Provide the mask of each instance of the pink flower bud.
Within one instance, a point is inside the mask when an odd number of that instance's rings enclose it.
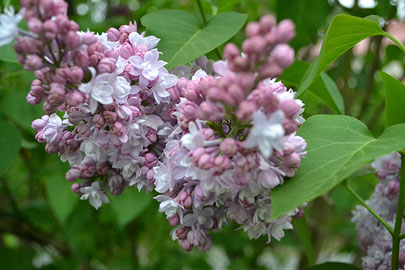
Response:
[[[169,224],[172,226],[176,226],[180,223],[180,219],[177,213],[172,216],[168,218]]]
[[[286,136],[287,135],[297,131],[298,127],[299,127],[299,123],[294,119],[289,119],[285,118],[283,122],[283,127],[285,131]]]
[[[117,114],[115,112],[109,111],[104,111],[103,115],[104,117],[105,122],[109,124],[110,124],[114,123],[117,119]]]
[[[257,106],[254,101],[246,100],[244,101],[242,101],[239,105],[238,110],[236,114],[237,117],[242,120],[250,120],[252,116],[253,113],[257,110]]]
[[[236,57],[240,55],[240,52],[238,48],[235,44],[231,43],[229,43],[225,46],[224,50],[223,55],[225,59],[229,61]]]
[[[42,31],[42,25],[43,25],[41,21],[37,18],[33,18],[29,19],[27,24],[29,29],[33,32],[37,34],[40,34]]]
[[[55,15],[65,15],[66,17],[68,7],[66,2],[65,2],[61,0],[57,0],[53,1],[52,13]],[[75,30],[73,29],[70,30],[77,31],[79,30],[77,29]]]
[[[55,39],[58,34],[58,28],[55,22],[50,20],[47,20],[43,25],[44,36],[48,39],[51,40],[51,39]]]
[[[193,194],[195,198],[201,201],[206,201],[207,199],[207,197],[205,193],[200,184],[199,184],[195,186]]]
[[[125,126],[122,123],[117,121],[117,122],[114,123],[112,129],[111,128],[110,132],[120,137],[121,136],[125,134],[126,130]]]
[[[206,170],[211,169],[214,165],[214,160],[212,156],[208,154],[203,154],[199,159],[197,165],[202,169]]]
[[[49,116],[45,115],[40,118],[42,119],[37,119],[33,121],[31,126],[33,126],[31,127],[37,131],[39,131],[43,129],[43,127],[44,127],[48,124]]]
[[[189,228],[185,227],[180,227],[180,228],[176,230],[176,236],[177,236],[179,240],[183,240],[187,238],[187,235],[189,231]]]
[[[268,32],[272,29],[273,26],[275,26],[276,22],[275,18],[271,15],[266,15],[262,17],[261,18],[259,23],[260,25],[260,29],[263,34],[267,33]]]
[[[168,91],[170,95],[170,99],[172,102],[179,103],[180,101],[180,91],[177,86],[173,86],[175,87],[171,87],[166,90]]]
[[[177,202],[185,208],[190,208],[192,205],[192,199],[189,193],[184,191],[182,192],[181,192],[177,198]]]
[[[227,90],[228,94],[231,95],[234,100],[238,103],[245,99],[245,93],[244,93],[242,88],[237,84],[234,83],[229,86]]]
[[[216,157],[214,161],[215,169],[217,173],[222,173],[226,170],[232,167],[232,164],[230,160],[227,156],[221,155],[220,155]]]
[[[93,116],[92,122],[94,123],[97,128],[101,128],[105,124],[103,116],[101,114],[97,114]]]
[[[36,105],[40,103],[41,101],[41,99],[39,99],[31,95],[31,93],[28,93],[26,97],[27,104],[28,103],[32,105]]]
[[[144,156],[145,160],[144,165],[148,167],[148,168],[152,168],[156,165],[158,161],[156,157],[153,153],[148,153]]]
[[[102,58],[99,63],[97,68],[100,74],[101,73],[111,73],[115,70],[116,66],[116,60],[112,58]]]
[[[114,174],[109,175],[108,180],[108,187],[110,194],[117,196],[121,194],[125,186],[125,184],[122,176],[116,173],[112,173]]]
[[[388,184],[387,188],[388,194],[389,195],[394,196],[398,196],[399,188],[399,182],[396,180],[391,180]]]
[[[83,78],[83,70],[80,68],[76,66],[74,66],[70,68],[70,72],[69,81],[75,84],[78,83],[80,83]]]
[[[80,67],[84,68],[88,68],[89,64],[89,57],[87,52],[85,51],[77,51],[74,55],[73,60],[74,64]]]
[[[239,146],[238,142],[231,138],[226,138],[220,145],[220,150],[226,155],[231,157],[237,153],[239,149]]]
[[[44,65],[41,58],[39,56],[35,55],[28,55],[25,62],[24,68],[27,70],[31,71],[35,71],[42,68]]]
[[[59,31],[63,34],[67,33],[69,30],[69,22],[68,18],[64,15],[59,15],[55,17],[55,22],[58,27]]]
[[[301,106],[297,104],[298,103],[294,100],[289,100],[282,102],[280,105],[280,109],[283,110],[287,118],[291,118],[298,113],[301,108]]]
[[[109,28],[107,32],[107,36],[110,41],[118,41],[120,36],[120,32],[115,28]]]
[[[248,38],[258,35],[260,35],[260,27],[259,23],[255,22],[249,22],[247,26],[245,32],[245,33]]]
[[[81,43],[81,39],[79,35],[76,32],[70,31],[66,34],[65,39],[65,43],[68,49],[74,50],[75,49],[79,47]]]
[[[193,160],[197,165],[198,161],[201,157],[203,155],[206,153],[204,148],[200,147],[196,149],[191,152],[190,155],[193,159]]]
[[[197,110],[198,108],[196,104],[194,102],[186,101],[181,108],[181,110],[185,117],[190,120],[194,120],[196,117]]]
[[[71,190],[77,194],[80,194],[80,184],[76,183],[74,183],[73,185],[72,183]]]
[[[76,126],[75,130],[77,134],[81,137],[86,138],[84,137],[89,137],[92,133],[92,132],[89,126],[87,125],[80,125]]]
[[[132,56],[135,55],[135,49],[133,47],[130,43],[124,43],[119,50],[119,55],[125,59],[127,59]]]
[[[82,42],[87,45],[91,45],[97,42],[98,40],[98,39],[94,34],[90,32],[87,32],[83,34],[82,38]]]
[[[186,238],[186,240],[179,240],[179,243],[185,251],[190,252],[192,250],[193,246],[190,242],[190,240],[189,242]]]
[[[294,62],[295,53],[293,49],[290,46],[286,44],[278,44],[273,50],[271,54],[271,55],[280,67],[284,69],[289,66]]]
[[[295,26],[293,22],[289,19],[284,19],[286,20],[283,20],[278,24],[277,29],[276,36],[277,42],[282,43],[286,43],[288,42],[295,37],[296,33],[295,32]]]
[[[79,168],[75,166],[76,167],[73,167],[66,173],[65,178],[69,181],[75,181],[75,180],[80,178],[81,177],[81,173]]]
[[[284,162],[286,166],[293,168],[297,168],[299,167],[301,162],[301,158],[300,158],[299,154],[298,154],[294,152],[290,155],[284,158],[283,161]]]
[[[82,93],[76,90],[72,91],[70,91],[66,96],[66,102],[71,106],[77,106],[84,102],[84,97]],[[79,122],[82,120],[81,118]]]
[[[263,37],[259,36],[254,36],[244,41],[242,47],[243,51],[248,54],[258,54],[263,53],[263,52],[266,47],[266,41]]]
[[[96,165],[94,160],[90,157],[85,157],[82,161],[79,166],[80,170],[82,176],[88,178],[93,177],[96,172]]]

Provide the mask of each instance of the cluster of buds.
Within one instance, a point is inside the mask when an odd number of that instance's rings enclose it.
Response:
[[[227,222],[234,221],[240,225],[252,239],[266,234],[270,240],[272,236],[278,240],[284,236],[284,229],[292,229],[291,218],[299,213],[298,208],[285,216],[270,222],[272,215],[271,190],[284,183],[286,177],[293,177],[301,162],[301,158],[305,155],[305,140],[294,134],[304,120],[301,116],[303,103],[295,98],[295,93],[271,77],[277,76],[294,60],[294,51],[286,43],[295,36],[293,24],[288,19],[276,25],[273,16],[263,16],[259,23],[250,23],[246,29],[247,39],[242,46],[243,54],[234,44],[228,44],[224,50],[225,61],[219,61],[212,64],[202,63],[208,67],[213,67],[213,74],[208,76],[212,71],[197,70],[191,78],[180,78],[176,86],[181,98],[175,114],[179,123],[179,128],[172,139],[167,142],[163,157],[155,168],[155,190],[162,194],[155,197],[160,203],[160,211],[166,213],[169,223],[173,226],[172,235],[186,251],[190,251],[194,246],[201,250],[208,250],[211,245],[211,237],[209,233],[219,231]]]
[[[113,195],[119,195],[125,187],[135,185],[139,190],[143,189],[149,191],[154,187],[154,167],[157,163],[166,139],[175,128],[176,120],[169,115],[168,111],[174,111],[173,88],[177,82],[177,77],[164,68],[165,62],[159,59],[159,53],[156,48],[159,38],[138,33],[136,24],[123,25],[119,29],[111,28],[105,33],[80,32],[77,24],[66,16],[67,4],[60,0],[21,0],[22,9],[18,16],[24,15],[29,31],[19,30],[17,26],[7,28],[9,35],[18,35],[14,48],[18,55],[18,61],[28,70],[34,72],[36,77],[27,96],[27,101],[32,104],[42,104],[46,114],[40,119],[35,120],[32,125],[37,132],[36,136],[37,142],[46,143],[46,152],[59,154],[62,161],[68,161],[71,168],[66,174],[66,180],[71,181],[82,180],[72,184],[72,190],[84,199],[88,199],[96,209],[109,200],[106,191]],[[7,16],[13,18],[14,14],[11,9]],[[18,24],[19,18],[13,20]]]
[[[388,230],[363,206],[357,206],[353,213],[352,221],[356,224],[360,246],[366,253],[362,260],[362,269],[369,270],[387,270],[392,269],[391,265],[392,257],[392,237]],[[371,197],[366,203],[382,218],[393,228],[395,224],[400,182],[399,175],[401,167],[401,155],[396,152],[377,159],[370,165],[375,169],[377,177],[380,181]],[[399,252],[399,262],[400,270],[405,270],[405,243],[401,240]],[[405,233],[405,229],[403,226],[401,232]]]

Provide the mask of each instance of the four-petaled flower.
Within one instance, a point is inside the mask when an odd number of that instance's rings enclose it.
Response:
[[[80,190],[81,194],[82,192],[84,194],[79,198],[82,200],[89,200],[89,203],[97,210],[102,204],[103,203],[109,203],[109,200],[105,193],[100,188],[99,182],[94,182],[90,185],[92,186],[82,187]]]

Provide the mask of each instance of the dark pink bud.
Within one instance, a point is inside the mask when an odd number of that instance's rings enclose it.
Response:
[[[290,41],[291,39],[295,37],[295,26],[293,22],[289,19],[285,19],[280,22],[277,27],[277,31],[276,36],[277,42],[282,43],[286,43]]]
[[[177,202],[185,208],[188,208],[192,206],[192,199],[189,193],[184,191],[182,192],[181,192],[177,198]]]
[[[124,43],[121,47],[119,51],[119,55],[124,58],[127,59],[132,56],[135,55],[135,50],[131,44],[129,43]]]
[[[144,165],[148,167],[148,168],[152,168],[157,164],[157,160],[156,156],[152,153],[147,153],[144,157],[145,158],[145,162]]]
[[[26,101],[30,104],[32,105],[36,105],[40,103],[41,101],[41,99],[39,99],[31,95],[31,93],[28,93],[26,97]]]
[[[74,50],[74,49],[78,48],[81,44],[81,38],[76,32],[70,31],[66,34],[65,39],[65,43],[68,49]]]
[[[201,157],[203,155],[206,153],[204,148],[200,147],[196,149],[191,152],[191,157],[192,157],[194,162],[197,164],[198,161]]]
[[[238,110],[236,114],[239,119],[244,120],[250,120],[252,116],[253,113],[257,110],[257,106],[255,103],[255,102],[248,100],[243,100],[239,105]]]
[[[88,125],[80,125],[76,127],[75,130],[80,137],[88,137],[90,136],[92,132]]]
[[[208,154],[203,154],[199,159],[197,165],[202,169],[206,170],[211,169],[214,165],[214,160],[212,156]]]
[[[32,18],[28,20],[28,27],[30,30],[31,31],[37,34],[41,33],[42,31],[42,25],[43,25],[41,21],[37,18]]]
[[[109,172],[110,168],[110,167],[109,163],[105,162],[101,162],[103,163],[97,163],[96,166],[96,170],[99,175],[105,175]]]
[[[76,67],[78,66],[74,66],[70,68],[69,80],[73,83],[76,84],[76,83],[80,83],[83,78],[83,72],[82,68]]]
[[[98,40],[96,36],[92,33],[91,32],[87,32],[83,34],[82,38],[82,42],[87,45],[91,45],[97,42]]]
[[[225,59],[229,61],[230,60],[231,60],[237,56],[241,55],[240,54],[238,47],[234,44],[233,43],[229,43],[225,46],[223,54]]]
[[[289,45],[285,44],[278,44],[273,50],[271,54],[271,55],[280,67],[284,69],[285,68],[291,65],[294,61],[295,52],[294,51]]]
[[[180,92],[177,86],[173,87],[171,87],[166,90],[169,92],[170,96],[170,100],[176,103],[179,103],[180,101]]]
[[[74,183],[73,185],[72,183],[71,190],[77,194],[80,194],[80,184],[76,183]]]
[[[43,25],[44,36],[48,39],[51,40],[51,39],[55,39],[58,33],[58,28],[55,22],[50,20],[47,20]]]
[[[172,216],[168,218],[169,224],[172,226],[176,226],[180,223],[180,219],[177,213]]]
[[[80,27],[79,26],[76,22],[72,21],[69,21],[68,30],[76,32],[79,31]],[[66,2],[61,1],[64,3]]]
[[[231,138],[226,138],[220,145],[220,150],[226,155],[231,157],[237,153],[239,149],[239,145],[238,142]]]
[[[28,55],[25,61],[24,69],[31,71],[35,71],[42,68],[44,65],[41,58],[39,56],[35,55]]]
[[[68,18],[64,15],[59,15],[55,17],[55,20],[54,20],[57,25],[60,32],[64,34],[65,33],[68,31],[69,31],[69,22]]]
[[[67,94],[66,99],[67,103],[71,106],[77,106],[82,103],[84,102],[84,97],[82,93],[76,90],[72,91],[71,91]],[[81,118],[79,122],[82,120]]]
[[[227,91],[229,95],[231,95],[234,100],[238,103],[245,99],[245,95],[241,87],[237,84],[232,84],[228,87]]]
[[[285,118],[283,122],[283,126],[286,135],[290,134],[296,131],[297,131],[299,124],[295,119],[289,119]]]
[[[397,196],[399,191],[399,182],[396,180],[391,180],[388,184],[387,188],[388,192],[389,195],[393,196]]]
[[[246,35],[249,38],[258,35],[260,35],[260,27],[259,23],[255,22],[250,22],[252,23],[248,23],[248,24],[245,31]]]
[[[271,15],[266,15],[262,17],[261,18],[259,22],[260,26],[261,33],[262,32],[264,34],[268,32],[272,29],[273,26],[275,26],[276,22],[275,18]]]
[[[254,36],[244,41],[242,47],[244,52],[248,54],[258,54],[263,53],[263,52],[266,47],[266,41],[263,37],[259,36]]]
[[[98,114],[94,115],[92,120],[95,125],[97,126],[95,127],[102,128],[100,127],[104,126],[105,122],[104,124],[104,119],[102,115],[101,114]]]
[[[41,119],[37,119],[32,122],[32,128],[36,130],[37,131],[39,131],[43,129],[43,127],[44,127],[48,124],[48,120],[49,118],[46,114],[44,117],[43,115]]]
[[[115,112],[109,111],[104,111],[103,115],[104,117],[105,122],[109,124],[110,124],[114,123],[117,119],[117,114]]]
[[[83,68],[87,68],[89,65],[89,57],[87,52],[85,51],[77,51],[74,55],[73,61],[75,65],[76,65]]]
[[[195,198],[201,201],[205,201],[207,198],[207,197],[204,191],[201,186],[202,185],[196,185],[194,189],[194,190],[193,194]]]
[[[289,100],[282,102],[280,105],[280,109],[283,110],[287,118],[291,118],[298,113],[301,108],[301,106],[297,104],[298,103],[294,100]]]
[[[111,73],[115,70],[116,66],[116,60],[113,58],[102,58],[99,63],[97,68],[100,73]]]
[[[192,102],[188,101],[184,103],[181,109],[181,110],[185,117],[191,120],[195,119],[198,107],[197,106],[194,102]]]
[[[120,32],[115,28],[109,28],[107,32],[107,36],[110,41],[118,41],[120,36]]]

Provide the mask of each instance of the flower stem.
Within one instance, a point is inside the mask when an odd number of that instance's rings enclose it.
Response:
[[[405,189],[405,156],[402,152],[401,155],[401,164],[400,181],[400,185],[397,206],[397,210],[394,230],[392,238],[393,239],[392,252],[392,269],[398,269],[399,248],[400,244],[401,237],[400,232],[401,234],[401,228],[403,216],[404,207]]]
[[[350,188],[346,181],[345,183],[342,184],[346,189],[347,190],[363,205],[376,219],[380,221],[389,232],[392,236],[393,234],[393,230],[391,226],[381,217],[369,206],[367,204],[351,187]]]

